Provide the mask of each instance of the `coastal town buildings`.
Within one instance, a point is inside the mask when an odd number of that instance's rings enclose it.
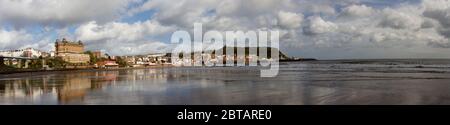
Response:
[[[132,57],[135,59],[128,59],[129,61],[133,60],[135,61],[131,63],[134,64],[134,67],[150,66],[161,65],[171,65],[171,53],[152,53],[154,54],[150,54],[135,56]]]
[[[106,60],[104,61],[100,61],[96,63],[96,67],[99,68],[118,68],[119,66],[120,65],[115,62],[117,61],[111,60]]]
[[[31,58],[48,57],[50,56],[50,54],[46,52],[42,51],[32,48],[25,48],[27,49],[10,50],[0,51],[0,56],[5,57],[18,57]]]
[[[141,55],[131,56],[121,56],[120,58],[124,59],[128,66],[133,67],[142,67],[160,65],[171,65],[171,54],[169,53],[156,53],[154,54]]]
[[[125,61],[127,65],[132,66],[136,64],[136,58],[133,56],[122,56],[121,58],[125,60],[123,61]]]
[[[155,53],[142,55],[122,56],[112,56],[99,51],[85,51],[85,46],[81,41],[73,42],[64,38],[61,40],[56,39],[55,46],[55,50],[48,53],[31,48],[19,50],[0,51],[0,64],[19,67],[27,67],[31,60],[41,60],[44,68],[46,65],[46,61],[50,63],[50,68],[55,64],[59,66],[63,66],[65,68],[105,68],[128,67],[144,67],[162,65],[187,66],[202,66],[206,65],[211,66],[211,64],[218,64],[215,66],[222,66],[226,63],[228,67],[234,65],[240,66],[251,65],[256,65],[261,61],[271,61],[271,51],[278,51],[280,61],[291,59],[277,49],[266,47],[229,47],[225,46],[217,50],[213,50],[197,52],[192,52],[188,55],[184,55],[180,54],[180,57],[186,57],[172,60],[172,53]],[[267,56],[260,56],[259,50],[266,51],[267,49]],[[54,58],[59,58],[66,62],[62,64],[59,62],[55,62]],[[239,55],[238,51],[246,53]],[[55,57],[53,58],[46,58],[44,57]],[[230,52],[226,51],[230,49]],[[21,57],[19,58],[13,58],[15,57]],[[24,59],[23,57],[28,57]]]
[[[30,65],[31,60],[37,60],[37,59],[49,57],[50,55],[49,53],[32,48],[25,48],[27,49],[10,50],[0,51],[0,66],[8,65],[9,66],[13,66],[17,68],[28,68],[29,63]],[[45,62],[42,62],[42,64],[45,64]],[[46,66],[44,65],[43,65],[44,67]]]
[[[78,64],[87,64],[90,60],[90,56],[87,54],[83,54],[84,52],[84,45],[81,41],[75,42],[69,41],[64,38],[63,38],[61,42],[58,38],[56,41],[55,45],[56,57],[60,57],[61,58],[65,61],[69,63]]]
[[[157,53],[153,54],[149,54],[145,56],[149,59],[149,62],[157,64],[167,64],[171,62],[171,53]]]
[[[235,66],[235,65],[239,66],[252,65],[252,66],[256,65],[261,61],[273,61],[273,59],[271,51],[278,52],[278,57],[276,58],[280,61],[293,60],[287,56],[278,49],[269,47],[229,47],[225,46],[217,50],[211,50],[199,52],[193,52],[185,58],[184,54],[182,58],[175,59],[171,61],[172,65],[177,66],[199,66],[216,64],[216,66],[224,66],[222,65],[231,66]],[[266,52],[264,56],[260,52]],[[239,51],[244,53],[238,54]]]

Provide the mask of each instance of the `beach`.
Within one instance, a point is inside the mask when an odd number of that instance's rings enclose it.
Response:
[[[350,104],[361,105],[366,104],[370,105],[387,104],[399,105],[404,104],[411,105],[434,104],[450,104],[450,60],[434,59],[385,59],[381,60],[331,60],[300,62],[281,62],[278,76],[271,78],[260,78],[261,67],[168,67],[107,70],[85,70],[5,74],[0,75],[0,104],[6,105],[23,104],[61,105],[68,104],[85,104],[92,105],[103,104],[110,105],[114,104],[177,105],[208,105],[213,104],[224,105],[228,104],[233,105],[264,105],[268,104],[283,105],[345,105]]]

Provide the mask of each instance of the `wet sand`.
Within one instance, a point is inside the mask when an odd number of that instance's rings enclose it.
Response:
[[[260,68],[256,67],[174,67],[94,71],[61,72],[36,74],[30,75],[26,73],[0,77],[0,104],[104,104],[129,104],[172,105],[197,104],[201,105],[212,104],[228,104],[235,105],[248,104],[252,105],[269,104],[294,105],[345,105],[349,104],[364,105],[375,105],[384,104],[393,105],[406,104],[410,105],[433,104],[450,104],[450,60],[427,60],[345,60],[281,63],[279,75],[273,78],[263,78],[259,77]]]

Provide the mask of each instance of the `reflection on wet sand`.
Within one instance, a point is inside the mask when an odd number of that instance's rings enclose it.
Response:
[[[252,67],[192,67],[141,69],[98,71],[88,71],[41,73],[0,76],[0,104],[182,104],[297,104],[311,105],[316,104],[450,104],[450,83],[450,67],[445,63],[428,65],[424,65],[419,68],[413,64],[396,65],[378,64],[352,64],[328,62],[324,63],[292,63],[280,65],[280,74],[273,78],[259,78],[259,69]]]
[[[165,74],[158,73],[154,70],[121,70],[119,71],[95,71],[78,72],[74,73],[66,72],[53,73],[47,74],[47,73],[35,75],[25,74],[16,78],[12,78],[5,80],[1,80],[0,85],[0,104],[38,104],[44,103],[47,104],[69,104],[72,102],[82,102],[87,94],[91,91],[100,90],[106,86],[115,85],[117,80],[132,84],[136,81],[152,79],[160,79],[168,76]],[[128,74],[121,77],[117,77],[121,74]],[[44,99],[51,102],[42,102]],[[53,97],[51,98],[44,98],[46,97]],[[8,100],[13,102],[9,103]],[[50,103],[52,102],[58,102],[56,103]]]
[[[81,99],[81,101],[86,94],[86,91],[91,88],[91,80],[87,78],[85,78],[73,76],[73,78],[68,78],[64,81],[64,85],[61,87],[57,89],[58,99],[61,103],[65,103],[75,99]]]
[[[2,81],[2,84],[0,84],[0,93],[3,99],[13,98],[11,99],[23,99],[26,101],[27,98],[31,98],[31,102],[36,101],[32,98],[47,95],[51,95],[55,96],[58,101],[63,104],[77,99],[82,100],[83,98],[90,89],[100,89],[104,83],[100,82],[94,81],[90,77],[98,78],[105,82],[115,80],[116,77],[114,72],[105,73],[91,72],[82,72],[74,74],[66,73],[59,75],[61,74],[42,75],[34,76],[19,80],[8,80]]]

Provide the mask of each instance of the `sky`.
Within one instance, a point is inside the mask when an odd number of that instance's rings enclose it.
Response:
[[[325,59],[418,58],[450,58],[450,0],[444,0],[94,0],[0,0],[0,50],[7,50],[31,47],[47,51],[54,50],[54,40],[64,38],[84,42],[87,50],[100,50],[111,55],[131,55],[170,51],[173,46],[170,42],[170,38],[173,32],[180,30],[192,31],[195,23],[203,23],[203,31],[215,30],[220,31],[244,31],[264,29],[280,31],[280,47],[283,52],[291,56]]]

